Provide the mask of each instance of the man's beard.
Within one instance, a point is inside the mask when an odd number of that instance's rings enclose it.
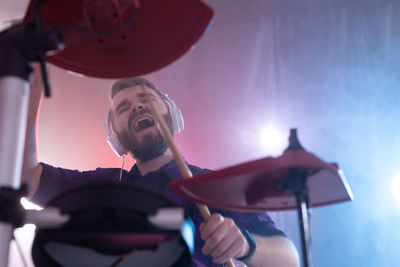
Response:
[[[127,150],[131,152],[136,160],[143,162],[149,161],[162,155],[166,151],[168,147],[164,139],[158,129],[157,134],[149,133],[142,137],[140,143],[138,140],[131,132],[124,129],[119,136],[120,136],[121,142]],[[170,114],[164,114],[163,117],[169,128],[172,135],[173,133],[173,127],[172,120]]]

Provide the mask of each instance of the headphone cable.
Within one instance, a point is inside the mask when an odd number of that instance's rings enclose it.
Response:
[[[122,165],[120,170],[119,181],[120,183],[122,181],[122,177],[123,169],[125,162],[125,155],[123,155],[122,158]]]

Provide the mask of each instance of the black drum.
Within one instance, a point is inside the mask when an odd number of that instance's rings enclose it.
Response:
[[[154,216],[161,211],[182,210],[172,200],[161,194],[143,187],[124,184],[100,184],[76,188],[59,195],[49,202],[48,206],[60,208],[62,214],[67,214],[71,217],[68,222],[60,228],[54,229],[37,229],[32,249],[32,258],[37,267],[59,266],[72,267],[86,266],[84,267],[138,266],[142,267],[149,266],[192,266],[191,254],[193,251],[194,229],[190,219],[183,218],[177,227],[169,227],[154,223]]]

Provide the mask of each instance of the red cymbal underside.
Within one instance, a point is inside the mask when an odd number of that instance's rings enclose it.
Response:
[[[294,169],[306,175],[311,206],[322,206],[352,200],[353,196],[348,183],[336,164],[328,164],[312,154],[302,150],[286,151],[279,158],[269,157],[241,164],[210,173],[201,174],[190,179],[181,180],[172,182],[170,186],[178,194],[191,201],[222,209],[244,211],[286,210],[291,209],[296,209],[296,198],[285,185],[288,180],[290,170]]]
[[[65,49],[56,55],[50,56],[48,60],[59,67],[90,76],[105,78],[119,78],[145,74],[159,69],[173,62],[185,53],[195,44],[206,29],[213,15],[213,10],[200,0],[170,0],[166,1],[152,0],[139,1],[129,0],[47,0],[41,10],[42,27],[55,27],[64,34]],[[31,1],[25,17],[25,21],[32,20],[35,0]]]

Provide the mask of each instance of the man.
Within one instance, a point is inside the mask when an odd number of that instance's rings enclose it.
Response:
[[[195,224],[196,229],[194,261],[200,266],[218,266],[230,259],[238,259],[243,261],[249,266],[299,266],[298,255],[293,245],[274,224],[266,213],[248,214],[224,211],[212,211],[212,216],[207,222],[203,223],[196,206],[178,196],[167,187],[170,182],[181,177],[172,155],[157,127],[149,105],[143,92],[142,85],[145,85],[145,89],[158,112],[164,117],[172,133],[180,131],[180,114],[173,102],[164,95],[150,82],[142,78],[132,78],[118,80],[113,86],[111,92],[111,106],[106,123],[107,132],[121,154],[128,152],[137,162],[129,172],[111,168],[82,172],[56,168],[43,163],[38,163],[36,155],[35,129],[37,113],[40,100],[40,86],[36,78],[33,85],[28,122],[28,131],[25,150],[22,181],[30,184],[30,196],[33,201],[43,205],[53,197],[61,192],[82,184],[99,181],[118,181],[124,183],[139,183],[157,190],[169,196],[187,210]],[[191,170],[194,175],[209,171],[189,164]],[[255,240],[256,246],[251,240],[251,236]]]

